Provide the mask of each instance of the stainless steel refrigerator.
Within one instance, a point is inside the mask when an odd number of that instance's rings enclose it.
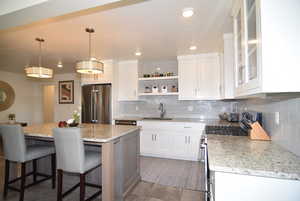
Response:
[[[82,86],[82,123],[96,123],[111,124],[111,84],[98,84],[96,85],[86,85]]]

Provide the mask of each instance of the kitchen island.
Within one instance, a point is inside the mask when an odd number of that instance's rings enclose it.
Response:
[[[140,140],[140,129],[136,126],[126,126],[102,124],[83,124],[79,126],[82,130],[82,138],[86,144],[100,147],[101,151],[102,168],[101,175],[101,181],[99,182],[102,186],[102,201],[122,201],[127,193],[131,190],[140,179],[140,162],[139,160],[140,148],[139,144]],[[57,123],[49,123],[45,124],[33,125],[24,128],[24,132],[27,138],[39,141],[53,141],[52,129],[57,127]]]

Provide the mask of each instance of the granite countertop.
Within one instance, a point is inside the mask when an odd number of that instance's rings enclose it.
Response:
[[[113,119],[116,120],[127,120],[144,121],[152,121],[169,122],[184,122],[199,123],[203,123],[205,124],[214,126],[215,125],[221,125],[228,126],[232,125],[235,126],[239,126],[239,123],[225,121],[225,120],[214,119],[210,119],[192,118],[173,118],[170,120],[149,119],[144,119],[144,117],[130,116],[127,117],[125,116],[121,117],[120,117]],[[167,116],[166,118],[168,118]]]
[[[272,141],[253,141],[248,138],[249,137],[235,136],[208,135],[208,154],[210,170],[215,171],[248,175],[268,177],[284,179],[300,180],[300,157],[286,150]]]
[[[93,142],[98,142],[103,143],[108,142],[120,137],[128,134],[132,132],[136,131],[140,129],[138,126],[116,125],[102,124],[82,124],[79,126],[82,130],[82,136],[83,140]],[[26,127],[23,128],[23,130],[26,135],[26,136],[37,137],[51,138],[53,137],[52,133],[52,129],[57,127],[57,123],[48,123],[44,124],[39,124]]]

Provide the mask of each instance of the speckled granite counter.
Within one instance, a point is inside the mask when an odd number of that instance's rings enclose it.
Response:
[[[87,141],[96,142],[108,142],[125,135],[135,131],[139,130],[139,127],[135,126],[118,125],[100,124],[82,124],[79,126],[82,130],[82,136],[83,140]],[[30,126],[23,128],[24,132],[27,136],[36,137],[41,137],[52,138],[52,129],[57,127],[57,123],[47,123],[43,124],[39,124]]]
[[[124,117],[120,117],[113,119],[116,120],[126,120],[143,121],[152,121],[169,122],[186,122],[199,123],[203,123],[207,125],[212,125],[212,126],[216,125],[233,126],[239,126],[239,124],[238,123],[230,122],[222,120],[216,119],[209,119],[191,118],[172,118],[171,120],[147,119],[142,118],[144,117],[140,117],[128,116],[130,117],[122,116]]]
[[[278,145],[272,142],[260,141],[253,141],[246,137],[213,135],[208,135],[208,154],[210,170],[215,171],[248,175],[287,179],[300,180],[300,157],[284,149]]]

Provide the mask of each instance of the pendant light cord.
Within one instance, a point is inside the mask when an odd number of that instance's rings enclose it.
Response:
[[[41,41],[39,41],[39,67],[41,67],[42,57],[41,55],[42,47]]]
[[[89,59],[91,59],[91,32],[89,32]]]
[[[40,42],[39,43],[39,62],[38,60],[39,64],[39,67],[41,67],[42,59],[42,42],[46,41],[42,38],[36,38],[36,41]]]

